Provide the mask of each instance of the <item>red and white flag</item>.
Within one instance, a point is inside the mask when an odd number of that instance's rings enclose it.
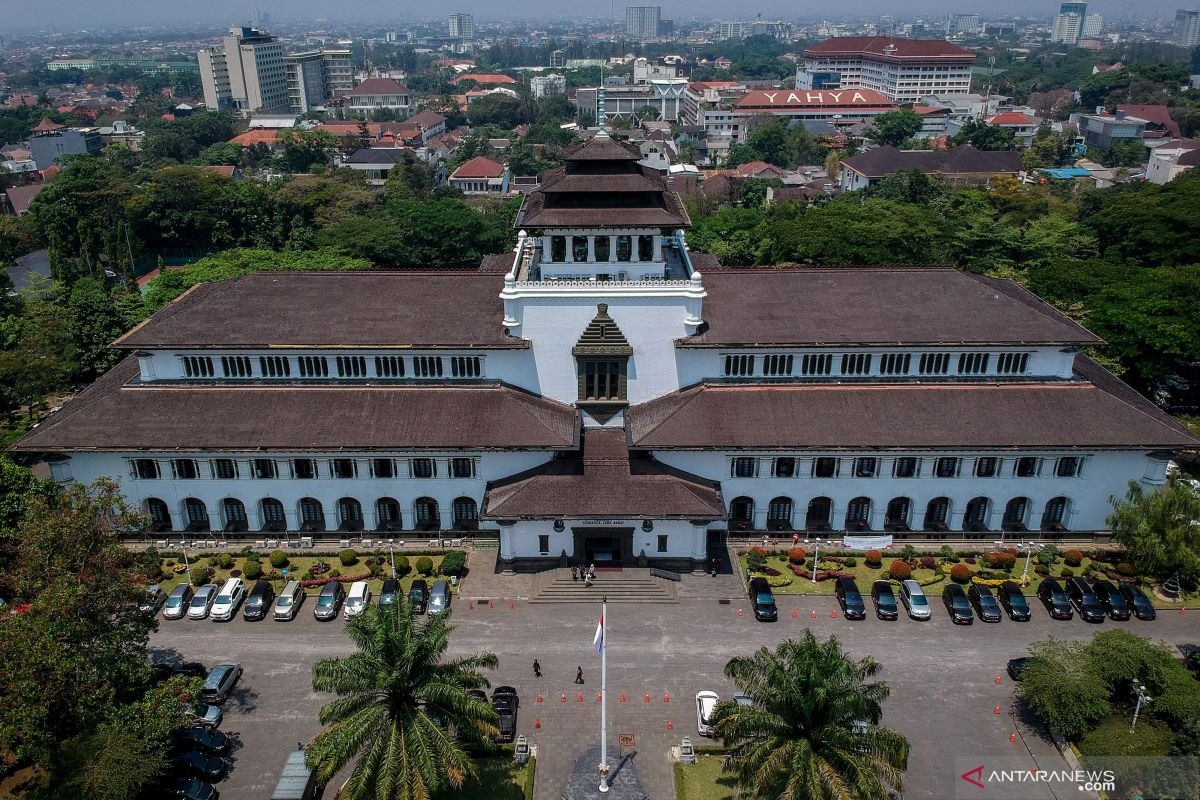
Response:
[[[604,614],[602,610],[598,625],[593,639],[594,646],[598,655],[602,655],[604,649],[605,641]]]

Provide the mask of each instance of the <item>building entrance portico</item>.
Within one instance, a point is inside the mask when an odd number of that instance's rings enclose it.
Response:
[[[573,561],[582,564],[595,564],[599,566],[616,566],[632,562],[634,556],[633,549],[634,528],[612,527],[576,527],[572,529],[573,537]]]

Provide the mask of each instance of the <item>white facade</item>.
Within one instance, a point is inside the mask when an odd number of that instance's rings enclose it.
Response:
[[[916,103],[927,95],[965,94],[970,92],[973,63],[966,60],[950,61],[938,58],[897,60],[892,58],[864,53],[849,55],[807,55],[796,73],[796,88],[805,90],[834,89],[870,89],[881,93],[896,103]]]
[[[631,6],[626,8],[626,25],[625,34],[629,39],[644,41],[652,41],[658,38],[660,32],[661,6]]]
[[[472,13],[451,13],[448,18],[448,34],[450,38],[456,38],[465,41],[471,41],[475,39],[475,29]]]
[[[1181,47],[1192,48],[1200,46],[1200,10],[1194,9],[1177,9],[1174,25],[1174,42]]]
[[[206,103],[211,109],[230,108],[247,115],[256,111],[289,109],[288,82],[285,67],[284,47],[272,36],[255,28],[234,26],[230,28],[221,45],[199,50],[198,57],[202,85]]]

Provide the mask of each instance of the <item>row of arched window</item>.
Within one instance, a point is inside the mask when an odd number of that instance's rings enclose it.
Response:
[[[147,498],[145,507],[154,528],[161,531],[174,530],[204,531],[218,529],[236,532],[254,530],[282,532],[288,529],[288,514],[282,502],[274,498],[262,498],[251,516],[244,503],[236,498],[225,498],[212,511],[203,500],[189,496],[182,503],[178,517],[174,516],[168,504],[159,498]],[[306,497],[299,500],[294,510],[301,529],[308,531],[363,531],[365,521],[362,504],[353,497],[341,497],[336,504],[336,520],[327,520],[323,503],[315,498]],[[403,516],[400,503],[390,496],[376,499],[374,506],[375,530],[403,530]],[[442,530],[442,516],[437,500],[427,497],[415,499],[412,509],[415,530]],[[477,502],[469,497],[459,497],[452,502],[451,522],[454,528],[474,527],[478,520]]]
[[[929,501],[921,511],[909,497],[892,498],[886,505],[883,521],[884,530],[893,531],[923,530],[928,531],[943,531],[953,529],[968,531],[987,531],[994,503],[989,497],[976,497],[967,502],[959,516],[948,497],[936,497]],[[847,504],[841,526],[835,525],[833,501],[828,497],[816,497],[809,502],[800,525],[796,524],[793,500],[788,497],[776,497],[769,502],[766,515],[767,527],[771,529],[790,529],[797,527],[808,530],[831,530],[837,528],[853,531],[869,530],[874,509],[874,502],[869,497],[856,497]],[[1024,530],[1029,522],[1032,503],[1028,497],[1014,497],[1004,505],[1000,526],[1004,530]],[[1069,499],[1061,496],[1048,500],[1043,507],[1039,525],[1042,530],[1064,530],[1069,508]],[[752,527],[755,520],[755,503],[752,498],[741,496],[730,501],[729,516],[732,527]]]

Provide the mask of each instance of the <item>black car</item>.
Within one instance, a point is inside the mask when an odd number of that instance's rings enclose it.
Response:
[[[1002,618],[1001,607],[987,586],[976,584],[972,584],[968,591],[968,600],[982,622],[1000,622]]]
[[[1101,623],[1105,620],[1106,616],[1104,608],[1085,580],[1081,577],[1071,577],[1066,582],[1066,594],[1078,612],[1081,618],[1088,622]]]
[[[393,605],[398,601],[400,588],[399,581],[393,578],[384,579],[379,596],[378,604],[385,607]]]
[[[1012,621],[1029,621],[1031,617],[1030,608],[1026,599],[1019,585],[1011,581],[1007,581],[998,588],[998,600]]]
[[[220,731],[198,727],[180,729],[175,732],[175,740],[182,749],[200,751],[209,755],[222,756],[228,754],[231,748],[231,743],[228,737]]]
[[[180,798],[184,800],[217,800],[219,793],[211,784],[203,781],[189,778],[168,778],[161,786],[163,794],[155,794],[156,798],[161,796]]]
[[[1098,580],[1092,585],[1092,590],[1111,619],[1122,621],[1128,620],[1131,615],[1129,604],[1116,586],[1106,580]]]
[[[512,742],[515,738],[516,723],[519,705],[519,699],[512,687],[497,687],[493,692],[491,704],[498,715],[498,724],[499,734],[494,738],[499,742]]]
[[[873,582],[872,589],[872,596],[876,614],[879,619],[886,620],[898,620],[898,607],[894,591],[890,582],[886,580],[878,580]]]
[[[206,678],[208,673],[206,668],[198,662],[183,662],[179,664],[160,663],[151,665],[152,682],[160,683],[174,676],[180,676]]]
[[[478,689],[472,689],[468,691],[468,695],[486,704],[488,701],[487,693],[482,690]]]
[[[429,592],[428,585],[424,579],[418,579],[413,581],[408,594],[408,598],[413,607],[414,613],[421,614],[425,613],[429,597]]]
[[[1020,681],[1022,674],[1032,659],[1029,657],[1020,657],[1012,659],[1007,662],[1006,669],[1009,676],[1015,681]]]
[[[1120,582],[1119,591],[1131,608],[1134,616],[1140,620],[1154,620],[1156,616],[1156,611],[1150,600],[1140,588],[1129,582]]]
[[[254,584],[243,605],[243,619],[251,621],[264,619],[275,598],[275,591],[267,580],[259,580]]]
[[[835,595],[846,619],[865,619],[866,613],[865,603],[853,578],[844,576],[836,578]]]
[[[189,776],[211,782],[220,780],[226,775],[226,764],[221,758],[194,751],[175,756],[170,763],[181,772]]]
[[[777,621],[777,609],[771,589],[767,580],[761,577],[754,577],[749,582],[748,594],[754,617],[760,621]]]
[[[1073,613],[1071,605],[1060,584],[1052,578],[1045,578],[1037,590],[1037,595],[1044,605],[1052,618],[1062,620],[1072,619]]]
[[[950,584],[944,590],[942,595],[944,604],[954,624],[962,624],[969,625],[973,623],[974,615],[971,605],[962,587],[956,584]]]

